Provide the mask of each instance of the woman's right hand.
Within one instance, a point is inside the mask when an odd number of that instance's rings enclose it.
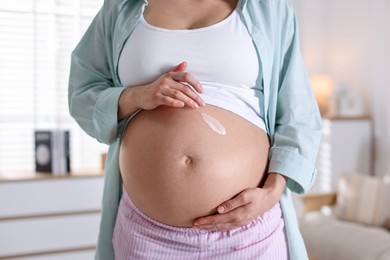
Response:
[[[118,119],[122,119],[139,109],[150,110],[162,105],[179,108],[186,106],[194,108],[205,106],[204,102],[198,94],[203,92],[203,87],[190,73],[186,72],[187,64],[186,62],[182,62],[170,71],[162,75],[156,80],[148,84],[129,87],[123,92],[119,100]]]

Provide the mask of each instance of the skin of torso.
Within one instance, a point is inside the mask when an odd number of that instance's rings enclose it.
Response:
[[[149,4],[145,10],[144,15],[145,19],[151,24],[162,28],[173,29],[194,29],[208,26],[216,23],[226,18],[234,10],[237,5],[237,0],[167,0],[165,1],[149,0]]]
[[[163,106],[148,111],[144,110],[135,116],[128,124],[122,138],[119,161],[121,173],[125,189],[136,206],[145,214],[165,224],[176,226],[192,226],[195,218],[216,213],[216,207],[225,201],[235,196],[247,188],[257,187],[264,181],[268,161],[269,139],[265,132],[245,119],[233,113],[211,105],[196,109],[188,108],[174,108]],[[235,8],[237,1],[173,1],[150,1],[144,15],[146,20],[153,25],[170,29],[190,29],[208,26],[226,18]],[[225,129],[222,133],[215,130],[205,121],[205,116],[217,121]],[[182,14],[176,17],[174,13]]]

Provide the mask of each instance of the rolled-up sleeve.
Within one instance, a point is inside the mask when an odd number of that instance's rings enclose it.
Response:
[[[303,193],[308,191],[314,182],[316,175],[315,161],[321,136],[321,119],[316,101],[313,94],[309,79],[299,47],[298,30],[296,16],[290,5],[286,5],[286,18],[283,24],[284,31],[281,37],[282,39],[280,63],[280,74],[278,88],[276,105],[275,122],[273,137],[273,144],[270,150],[270,157],[269,172],[276,172],[288,177],[287,187],[294,192],[299,193]]]
[[[117,121],[118,101],[120,96],[124,88],[120,86],[115,86],[112,76],[113,68],[110,64],[111,43],[106,40],[110,38],[106,34],[108,30],[105,29],[107,22],[104,13],[104,5],[72,53],[68,93],[68,101],[70,113],[84,131],[88,134],[102,143],[109,144],[115,141],[121,126]]]

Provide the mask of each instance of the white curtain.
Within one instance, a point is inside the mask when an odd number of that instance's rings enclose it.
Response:
[[[71,161],[72,169],[91,168],[98,168],[100,164],[100,154],[108,148],[84,134],[69,115],[67,101],[67,90],[71,52],[102,4],[102,0],[13,0],[11,1],[0,1],[0,174],[16,172],[34,171],[34,130],[60,129],[69,130],[71,137]]]

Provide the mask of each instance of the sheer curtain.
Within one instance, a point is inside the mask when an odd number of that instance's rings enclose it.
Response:
[[[106,151],[107,147],[86,135],[69,115],[67,103],[67,90],[71,52],[102,4],[102,0],[15,0],[11,1],[0,1],[0,174],[5,173],[34,171],[34,130],[60,129],[69,130],[71,138],[71,169],[96,168],[100,167],[100,154]]]

